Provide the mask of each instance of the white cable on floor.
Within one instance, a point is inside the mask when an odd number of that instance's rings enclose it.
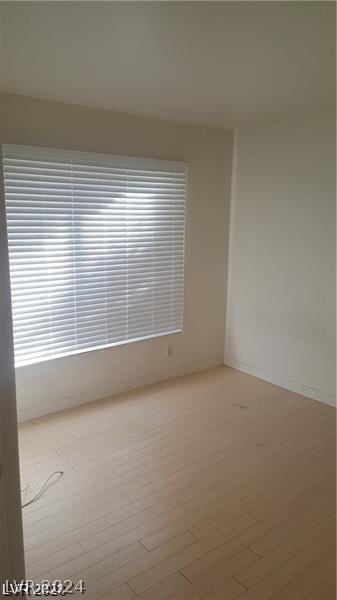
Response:
[[[27,502],[23,504],[22,503],[22,508],[24,508],[36,501],[40,498],[46,489],[50,480],[56,475],[59,475],[57,481],[63,477],[64,473],[63,471],[59,470],[60,471],[56,471],[51,474],[43,485],[39,492],[31,499]],[[23,480],[21,480],[22,482],[25,486],[23,491],[27,491],[27,486]]]

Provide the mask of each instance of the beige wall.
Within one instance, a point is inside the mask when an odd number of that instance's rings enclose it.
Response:
[[[20,367],[16,372],[18,406],[21,419],[61,409],[71,405],[105,396],[118,391],[223,362],[224,316],[226,276],[227,225],[228,221],[232,142],[232,133],[224,130],[181,125],[140,117],[4,94],[6,125],[3,138],[9,143],[28,144],[97,152],[187,161],[189,166],[187,210],[185,287],[185,330],[182,334],[140,342],[42,363],[31,367]],[[174,355],[168,358],[166,354],[167,342],[174,343]]]
[[[230,250],[225,354],[225,363],[327,403],[335,403],[336,362],[335,357],[335,278],[336,274],[335,255],[336,248],[335,227],[335,120],[333,115],[325,114],[308,118],[294,119],[236,132],[231,215]]]

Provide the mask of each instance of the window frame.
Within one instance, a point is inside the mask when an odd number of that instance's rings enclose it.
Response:
[[[162,169],[171,172],[175,170],[180,173],[185,173],[184,219],[182,240],[183,244],[182,256],[183,264],[182,301],[182,318],[181,327],[175,330],[144,335],[105,344],[100,344],[89,347],[77,349],[46,356],[22,360],[14,366],[17,370],[28,366],[98,351],[153,339],[161,338],[184,333],[185,329],[185,279],[186,257],[187,214],[188,202],[188,164],[184,161],[175,161],[149,158],[107,154],[56,148],[25,145],[8,144],[2,144],[4,164],[9,152],[26,153],[32,152],[35,157],[47,160],[48,156],[55,159],[65,159],[78,161],[86,160],[92,164],[103,167],[110,163],[114,168],[135,168]],[[6,186],[5,167],[4,169],[4,181]],[[9,251],[10,246],[8,241]]]

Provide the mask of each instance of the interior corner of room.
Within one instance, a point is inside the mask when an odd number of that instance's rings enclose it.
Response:
[[[11,143],[136,155],[147,157],[183,158],[188,164],[188,195],[186,213],[185,281],[184,288],[184,333],[69,357],[18,367],[16,373],[18,412],[20,421],[32,418],[175,376],[224,363],[281,386],[330,404],[335,403],[335,225],[334,216],[335,164],[334,160],[335,120],[333,112],[294,118],[237,130],[234,139],[232,131],[165,123],[158,121],[4,93],[4,143]],[[174,354],[167,356],[167,343],[174,345]],[[114,141],[116,129],[124,145]],[[226,319],[225,353],[223,349],[225,315]],[[92,145],[93,135],[99,138],[99,144]],[[140,133],[145,127],[146,139]]]

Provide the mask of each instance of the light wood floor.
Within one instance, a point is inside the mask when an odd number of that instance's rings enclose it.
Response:
[[[32,578],[85,580],[87,599],[137,600],[234,600],[335,600],[335,410],[331,408],[226,367],[218,368],[156,385],[20,425],[22,477],[36,490],[53,470],[63,469],[66,475],[36,503],[24,510],[27,575]]]

